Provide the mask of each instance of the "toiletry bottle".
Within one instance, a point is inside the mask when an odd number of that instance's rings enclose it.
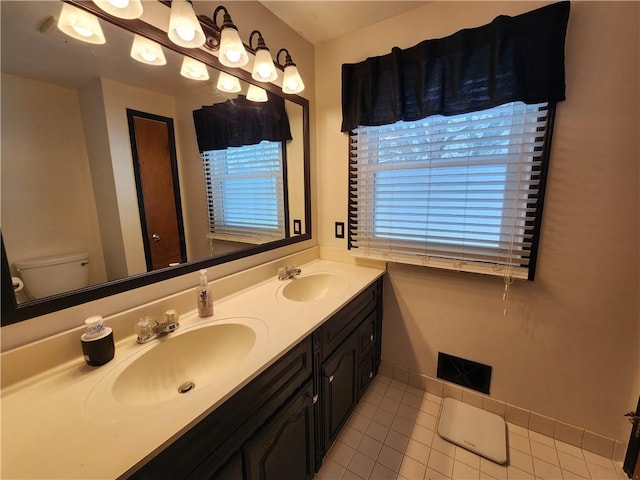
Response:
[[[113,332],[111,328],[104,325],[102,316],[97,315],[89,317],[85,321],[85,332],[81,337],[81,342],[84,358],[87,364],[91,366],[100,366],[110,361],[114,357],[115,351]]]
[[[198,317],[208,317],[213,315],[213,302],[211,294],[211,290],[208,286],[207,276],[206,275],[206,269],[202,269],[200,272],[200,284],[197,290],[197,299]]]

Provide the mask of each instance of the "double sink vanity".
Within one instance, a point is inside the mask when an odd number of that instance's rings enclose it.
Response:
[[[301,274],[279,281],[276,275],[218,299],[214,285],[214,317],[198,318],[195,310],[182,313],[177,331],[139,346],[133,334],[118,339],[115,358],[103,367],[88,367],[80,355],[66,363],[5,388],[2,397],[2,478],[101,478],[288,479],[311,479],[338,433],[379,367],[381,346],[382,298],[382,269],[316,259],[301,266]],[[125,312],[131,325],[138,321],[136,310]]]

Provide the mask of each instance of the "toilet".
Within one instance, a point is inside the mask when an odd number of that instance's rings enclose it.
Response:
[[[30,296],[35,299],[45,297],[86,287],[89,283],[89,253],[83,252],[28,259],[14,263]]]

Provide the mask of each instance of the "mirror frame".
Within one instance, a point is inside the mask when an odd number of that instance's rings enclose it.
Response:
[[[305,134],[303,141],[304,182],[305,200],[305,233],[260,245],[253,246],[241,251],[189,262],[176,266],[139,274],[87,287],[82,289],[30,301],[22,305],[17,304],[12,285],[11,273],[1,232],[0,231],[1,254],[0,262],[1,272],[1,325],[4,326],[78,305],[190,273],[203,268],[207,268],[312,239],[311,204],[309,114],[309,100],[300,96],[285,94],[273,83],[258,85],[273,93],[301,106],[303,110],[303,130]],[[200,49],[190,49],[181,47],[172,43],[165,32],[139,19],[133,20],[125,20],[109,15],[90,1],[72,0],[62,0],[92,13],[101,19],[133,33],[146,37],[176,52],[199,60],[211,67],[228,73],[248,83],[256,84],[249,73],[241,69],[232,69],[220,64],[216,57]],[[255,53],[253,49],[245,45],[248,52]],[[159,1],[166,6],[170,6],[170,2]],[[276,64],[277,69],[283,68]]]

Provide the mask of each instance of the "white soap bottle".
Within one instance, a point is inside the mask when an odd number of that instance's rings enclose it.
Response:
[[[211,289],[209,288],[206,274],[207,270],[203,268],[200,272],[200,283],[197,289],[197,302],[198,316],[202,318],[203,317],[208,317],[213,315],[213,301],[211,293]]]

